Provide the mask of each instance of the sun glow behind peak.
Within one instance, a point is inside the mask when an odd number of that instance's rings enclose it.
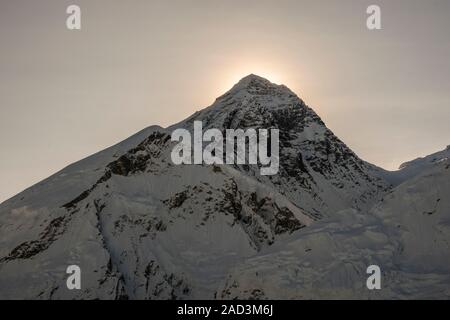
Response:
[[[278,62],[283,60],[278,57],[272,57],[265,59],[255,59],[256,54],[252,54],[250,58],[241,57],[238,59],[234,59],[224,66],[219,86],[220,92],[226,92],[243,78],[251,74],[257,75],[277,84],[283,84],[288,85],[290,80],[286,78],[289,73],[287,67]]]
[[[280,84],[284,84],[285,82],[281,76],[275,72],[268,70],[253,68],[242,68],[227,75],[224,80],[224,90],[230,89],[234,85],[240,81],[243,78],[251,74],[262,77],[268,80],[273,83]]]

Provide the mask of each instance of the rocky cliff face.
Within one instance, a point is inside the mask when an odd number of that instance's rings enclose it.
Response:
[[[243,79],[208,108],[169,128],[151,127],[115,146],[71,166],[0,205],[0,298],[60,299],[65,298],[142,299],[180,299],[187,298],[276,297],[276,286],[266,287],[262,286],[250,287],[242,284],[250,281],[260,258],[264,260],[267,271],[279,265],[276,260],[284,263],[277,276],[290,275],[296,254],[284,259],[265,259],[265,253],[289,245],[326,225],[330,226],[351,224],[374,216],[368,210],[392,188],[383,177],[387,174],[360,159],[328,129],[314,111],[285,86],[279,86],[257,76],[251,75]],[[202,121],[204,129],[217,128],[223,132],[227,129],[280,129],[280,172],[273,176],[260,176],[258,165],[173,165],[170,155],[174,145],[169,136],[175,128],[192,129],[195,120]],[[80,266],[82,273],[82,289],[70,291],[66,286],[66,267],[73,264]],[[323,241],[308,240],[298,246],[321,246]],[[264,280],[277,281],[269,273]],[[340,228],[330,230],[339,235]],[[343,246],[342,251],[356,249]],[[354,255],[362,254],[362,246]],[[236,277],[236,269],[244,275]]]

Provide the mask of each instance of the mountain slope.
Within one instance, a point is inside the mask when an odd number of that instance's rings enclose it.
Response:
[[[414,178],[405,182],[388,194],[367,215],[362,215],[354,210],[345,210],[338,213],[332,218],[320,221],[301,233],[297,233],[284,242],[275,245],[245,260],[230,273],[223,285],[218,291],[218,297],[223,299],[246,298],[301,299],[339,298],[362,299],[450,299],[450,201],[447,197],[450,193],[450,161],[445,160],[428,169]],[[366,268],[373,264],[378,265],[382,272],[382,290],[366,290]]]
[[[243,79],[208,108],[169,128],[150,127],[119,144],[71,166],[0,205],[0,298],[60,299],[64,298],[139,299],[230,298],[225,276],[233,277],[235,267],[243,268],[243,274],[251,269],[253,258],[261,257],[262,252],[287,245],[326,224],[330,228],[343,220],[343,226],[374,217],[367,211],[392,188],[377,168],[361,160],[327,128],[318,116],[285,86],[278,86],[253,74]],[[173,165],[170,155],[175,143],[169,137],[175,128],[192,129],[195,120],[202,121],[204,129],[217,128],[223,132],[227,129],[280,129],[280,172],[273,176],[260,176],[258,165]],[[82,268],[82,290],[69,291],[66,287],[66,267],[73,264]]]
[[[419,175],[430,168],[442,161],[445,161],[450,158],[450,146],[447,146],[444,150],[437,152],[422,158],[418,158],[414,160],[401,164],[398,171],[390,172],[387,178],[395,184],[398,184],[402,182],[413,178]]]

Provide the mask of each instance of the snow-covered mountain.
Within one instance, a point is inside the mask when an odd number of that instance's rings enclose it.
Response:
[[[390,299],[450,299],[450,192],[450,161],[446,160],[430,168],[386,194],[384,198],[365,215],[353,209],[340,211],[332,218],[315,223],[303,232],[296,233],[286,241],[278,243],[264,251],[243,261],[230,272],[226,282],[219,291],[219,298],[252,298],[256,296],[275,299],[294,299],[342,298],[373,299],[377,298]],[[366,290],[366,268],[373,264],[380,266],[382,273],[382,290]]]
[[[357,297],[444,297],[448,292],[450,258],[449,207],[448,158],[415,165],[415,174],[399,178],[360,159],[328,129],[314,111],[285,86],[276,85],[254,74],[244,78],[209,107],[170,128],[149,127],[119,144],[72,165],[0,205],[0,298],[65,299],[77,298],[126,299],[247,298]],[[174,145],[169,136],[175,128],[192,129],[195,120],[203,121],[203,129],[280,129],[280,172],[275,176],[260,176],[258,165],[173,165],[170,155]],[[365,268],[375,262],[384,272],[386,289],[373,293],[365,289]],[[66,268],[74,264],[80,266],[82,273],[82,290],[68,290]]]
[[[394,184],[398,184],[402,182],[412,178],[433,167],[438,163],[450,159],[450,146],[447,146],[446,149],[432,154],[425,157],[418,158],[414,160],[401,164],[398,171],[393,172],[389,172],[385,177],[389,180]]]

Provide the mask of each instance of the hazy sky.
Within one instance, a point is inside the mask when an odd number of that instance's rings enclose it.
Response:
[[[0,0],[0,202],[10,197],[71,163],[113,144],[150,125],[170,125],[209,105],[243,76],[254,73],[288,86],[319,114],[328,126],[363,159],[388,169],[394,169],[402,162],[443,149],[450,141],[450,1],[396,0],[265,1],[233,0],[126,1]],[[382,11],[382,31],[369,31],[366,27],[366,9],[369,4],[379,4]],[[82,31],[66,30],[66,7],[71,4],[80,5],[82,12]]]

